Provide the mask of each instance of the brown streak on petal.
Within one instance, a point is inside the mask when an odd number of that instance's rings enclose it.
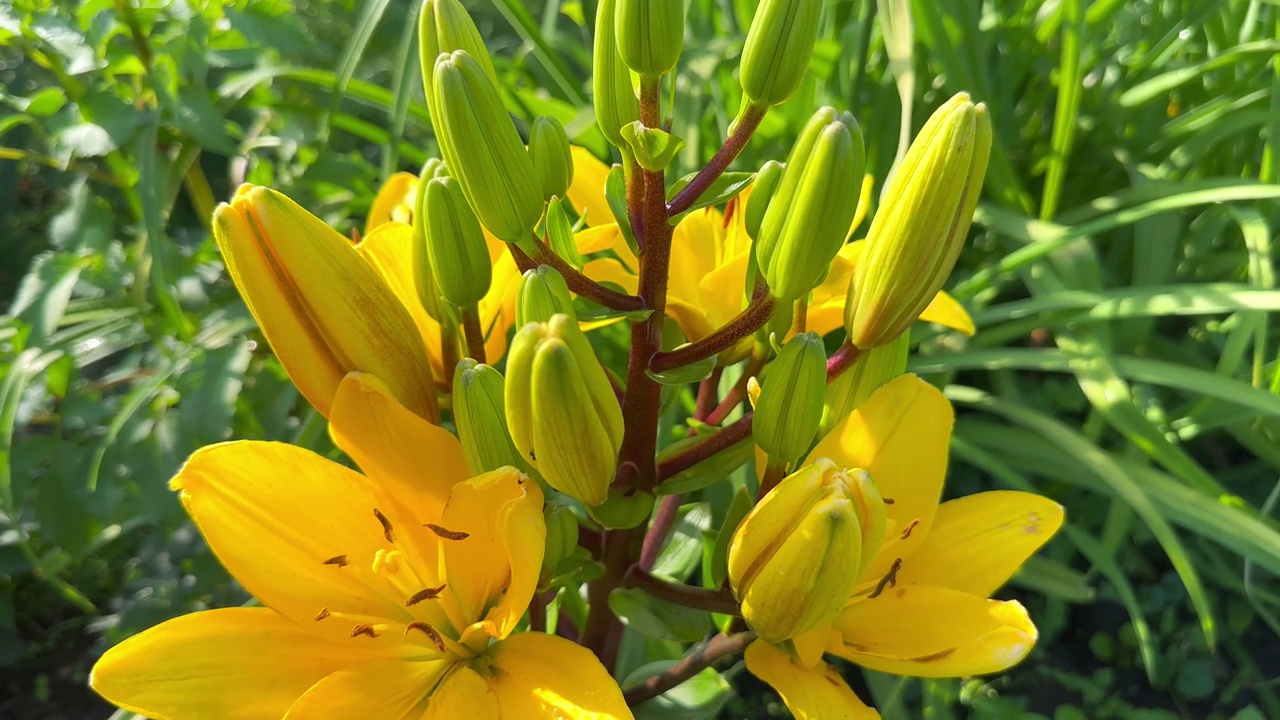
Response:
[[[895,503],[894,499],[888,498],[882,498],[882,502],[886,505],[894,505]]]
[[[339,567],[344,567],[348,565],[348,560],[347,555],[343,554],[335,556],[323,561],[323,565],[333,565]]]
[[[447,586],[443,584],[437,587],[424,589],[416,593],[407,599],[405,603],[406,607],[412,606],[426,600],[437,599]]]
[[[380,634],[374,628],[372,624],[366,623],[355,625],[350,634],[350,637],[354,638],[361,635],[364,635],[371,638],[377,638]]]
[[[469,537],[469,533],[451,531],[441,526],[431,523],[423,524],[439,537],[450,540],[462,540]]]
[[[395,541],[393,531],[393,526],[384,514],[375,507],[373,510],[374,515],[382,526],[385,538],[388,543],[394,543]]]
[[[407,635],[410,630],[418,630],[426,634],[437,648],[442,652],[446,652],[446,647],[441,636],[432,626],[425,622],[421,621],[412,621],[406,625],[405,634]]]
[[[942,660],[950,656],[955,653],[957,648],[952,647],[932,654],[909,659],[911,662],[928,663]]]
[[[320,621],[328,618],[331,614],[328,608],[326,607],[321,609],[314,619],[316,621]]]
[[[868,597],[868,599],[875,598],[882,594],[887,587],[892,587],[896,586],[896,576],[901,567],[903,562],[901,558],[896,558],[893,562],[890,569],[883,578],[879,581],[874,590]]]
[[[900,536],[902,540],[908,539],[916,526],[921,522],[921,518],[915,518],[906,525]]]

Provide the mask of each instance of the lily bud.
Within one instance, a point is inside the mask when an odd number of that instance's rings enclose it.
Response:
[[[549,485],[593,507],[606,500],[624,432],[621,409],[612,388],[589,343],[571,316],[559,313],[545,323],[528,323],[515,335],[508,358],[508,381],[505,404],[513,441],[522,456],[537,468]]]
[[[522,327],[533,322],[548,322],[555,314],[564,314],[576,320],[576,315],[569,289],[560,273],[550,266],[542,265],[536,268],[525,272],[520,282],[516,300],[516,327]]]
[[[862,352],[852,366],[827,386],[822,419],[818,433],[824,435],[856,409],[880,387],[906,372],[909,344],[909,332],[905,332],[890,343]]]
[[[349,372],[368,372],[388,384],[398,402],[432,423],[439,423],[436,390],[425,346],[409,312],[369,263],[365,262],[347,238],[279,192],[265,187],[242,185],[230,204],[220,204],[213,216],[214,235],[231,276],[270,345],[302,395],[327,418],[340,382]]]
[[[748,236],[754,240],[759,237],[760,228],[768,206],[781,181],[785,166],[777,161],[771,160],[765,163],[757,173],[751,187],[751,193],[746,203],[745,216],[745,228]]]
[[[541,570],[539,586],[545,586],[556,574],[557,569],[561,562],[568,558],[578,546],[579,534],[578,521],[571,509],[565,506],[548,504],[544,512],[544,517],[546,528],[546,546]]]
[[[859,469],[843,469],[824,457],[786,477],[748,513],[735,532],[728,551],[728,571],[732,588],[749,626],[768,642],[778,643],[830,624],[845,605],[878,552],[885,533],[885,504],[869,474]]]
[[[441,55],[436,65],[433,84],[436,136],[449,171],[459,182],[464,195],[484,226],[497,238],[514,243],[526,240],[541,217],[544,203],[542,190],[528,153],[503,105],[495,83],[467,51],[457,51],[449,55]]]
[[[861,130],[851,115],[824,106],[812,117],[789,155],[780,183],[764,214],[756,247],[758,264],[774,296],[784,302],[797,300],[822,283],[834,258],[844,243],[856,209],[854,202],[863,173],[865,158]]]
[[[846,309],[846,327],[851,343],[866,350],[892,341],[914,323],[946,281],[965,242],[988,163],[992,139],[990,119],[985,105],[972,103],[967,93],[959,93],[937,110],[926,123],[887,184],[880,209],[875,215],[867,236],[868,249],[850,285]]]
[[[470,54],[494,83],[498,82],[496,72],[479,30],[459,0],[424,0],[419,19],[419,50],[425,93],[433,122],[436,116],[432,100],[433,77],[436,62],[440,55],[462,50]]]
[[[769,456],[790,462],[798,458],[808,450],[817,432],[822,416],[824,394],[826,386],[826,357],[822,339],[818,334],[810,332],[796,335],[782,349],[778,356],[768,367],[758,398],[754,401],[755,413],[752,428],[754,440]]]
[[[617,0],[615,12],[615,35],[617,39],[619,55],[626,64],[644,79],[655,80],[675,67],[682,50],[684,34],[684,0]]]
[[[477,475],[510,465],[523,470],[529,468],[514,447],[507,426],[505,415],[503,377],[497,369],[468,358],[458,363],[455,371],[452,391],[454,420],[467,462],[472,472]]]
[[[443,162],[433,158],[427,161],[420,174],[415,193],[414,210],[412,217],[413,242],[412,257],[414,283],[419,302],[429,316],[438,323],[445,324],[454,322],[447,307],[431,266],[426,236],[426,196],[427,186],[431,179],[443,174]]]
[[[818,33],[822,4],[822,0],[763,0],[755,12],[743,50],[740,71],[740,78],[744,94],[756,104],[768,107],[782,103],[794,94],[807,73]]]
[[[552,197],[563,197],[572,183],[574,172],[569,140],[563,126],[553,118],[541,117],[535,120],[531,128],[528,149],[529,155],[540,182],[544,198],[549,201]]]
[[[450,177],[437,177],[426,183],[423,217],[424,233],[430,266],[438,288],[444,298],[457,307],[464,308],[479,302],[488,292],[491,281],[491,268],[487,245],[480,224],[463,195],[458,181]]]
[[[620,131],[622,127],[640,119],[639,101],[631,79],[630,70],[623,61],[618,51],[615,17],[617,0],[601,0],[597,10],[593,51],[592,81],[593,85],[593,101],[597,122],[606,139],[613,145],[620,148],[625,147]]]

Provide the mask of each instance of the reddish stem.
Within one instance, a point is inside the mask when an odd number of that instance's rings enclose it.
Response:
[[[623,294],[605,287],[587,277],[566,262],[545,245],[536,241],[533,245],[534,252],[531,256],[515,245],[511,245],[510,249],[520,267],[535,267],[539,265],[548,265],[561,274],[570,290],[579,295],[611,309],[626,312],[642,311],[647,308],[640,297]]]
[[[732,347],[739,341],[755,332],[768,323],[775,309],[775,299],[766,293],[750,304],[738,315],[721,327],[697,341],[668,352],[659,352],[653,358],[650,364],[650,369],[655,372],[662,372],[689,365],[713,356]]]
[[[850,343],[846,342],[827,360],[827,383],[831,383],[855,364],[864,351]]]
[[[704,588],[666,581],[638,567],[632,567],[627,573],[625,579],[626,586],[641,589],[653,597],[678,605],[726,615],[740,615],[741,611],[738,602],[729,590]]]
[[[685,211],[694,204],[727,169],[732,162],[746,146],[769,108],[754,105],[749,106],[730,135],[709,163],[679,192],[666,209],[669,217],[673,217]]]
[[[624,697],[629,706],[634,706],[674,688],[723,658],[744,652],[747,647],[755,638],[755,633],[744,631],[731,635],[716,635],[680,661],[660,674],[649,678],[640,684],[626,689],[624,693]]]
[[[705,440],[666,459],[658,465],[658,479],[664,480],[673,476],[750,437],[752,424],[753,413],[747,413],[743,418],[707,436]]]

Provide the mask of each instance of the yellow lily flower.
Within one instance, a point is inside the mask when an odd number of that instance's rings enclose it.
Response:
[[[333,400],[343,376],[352,371],[372,372],[387,378],[395,396],[416,414],[435,423],[439,418],[436,395],[425,347],[416,335],[412,318],[390,290],[359,257],[346,238],[282,194],[268,188],[243,185],[230,203],[220,204],[213,217],[214,234],[229,273],[278,358],[303,395],[321,414],[329,417]]]
[[[914,375],[904,375],[886,384],[829,433],[800,465],[831,462],[835,467],[866,471],[883,499],[886,532],[875,558],[861,568],[859,581],[833,622],[775,644],[756,639],[744,655],[748,670],[778,690],[797,718],[878,718],[878,714],[865,706],[821,656],[826,652],[876,671],[920,677],[955,677],[999,672],[1021,661],[1036,643],[1037,631],[1020,603],[987,599],[1062,525],[1063,508],[1045,497],[1023,492],[990,491],[939,504],[954,413],[942,393]]]
[[[543,498],[536,483],[509,467],[470,478],[460,445],[453,436],[403,408],[376,377],[354,373],[344,378],[331,415],[333,437],[365,471],[363,475],[298,447],[275,443],[246,441],[214,445],[195,452],[171,483],[219,560],[264,606],[200,611],[165,622],[110,649],[91,671],[92,688],[118,706],[162,720],[189,718],[321,720],[344,718],[501,719],[550,718],[631,718],[618,686],[591,652],[565,639],[539,632],[512,634],[535,592],[544,550]]]

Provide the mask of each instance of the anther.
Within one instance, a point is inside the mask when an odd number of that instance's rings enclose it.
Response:
[[[412,606],[426,600],[437,599],[447,586],[443,584],[437,587],[424,589],[416,593],[407,599],[405,603],[406,607]]]
[[[327,607],[325,607],[315,616],[314,620],[318,622],[327,618],[330,617],[331,613]]]
[[[457,531],[451,531],[441,526],[431,523],[423,524],[439,537],[450,540],[462,540],[469,537],[469,533]]]
[[[373,513],[382,526],[384,532],[384,536],[388,543],[395,543],[393,531],[393,526],[384,514],[376,508],[374,508]]]
[[[354,638],[358,636],[363,635],[372,638],[376,638],[380,636],[380,633],[374,629],[373,625],[368,623],[363,623],[355,626],[350,633],[350,637]]]
[[[882,498],[882,502],[886,505],[894,505],[895,503],[894,499],[888,498]]]
[[[921,522],[921,518],[915,518],[906,525],[903,530],[900,537],[904,540],[909,538],[914,528]]]
[[[344,554],[335,556],[323,561],[323,565],[331,565],[339,567],[345,567],[348,563],[347,555]]]
[[[442,652],[446,652],[446,647],[440,634],[432,626],[425,622],[421,621],[412,621],[406,625],[405,634],[407,635],[410,630],[418,630],[426,634],[437,648]]]
[[[878,583],[874,590],[868,597],[868,600],[880,596],[887,587],[896,587],[896,576],[901,567],[903,562],[901,558],[896,558],[893,562],[890,569],[886,574]]]

